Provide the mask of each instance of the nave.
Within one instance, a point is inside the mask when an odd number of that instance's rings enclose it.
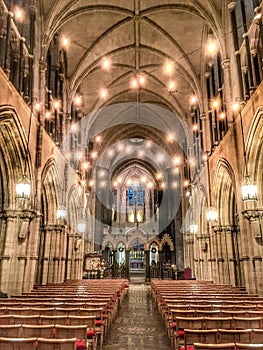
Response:
[[[107,280],[78,280],[44,286],[36,286],[31,292],[0,299],[0,350],[123,350],[127,349],[156,350],[196,350],[221,349],[228,350],[263,349],[263,298],[255,294],[250,294],[243,289],[229,285],[221,285],[208,281],[183,280],[179,281],[152,279],[151,284],[139,281],[130,281],[123,279]]]

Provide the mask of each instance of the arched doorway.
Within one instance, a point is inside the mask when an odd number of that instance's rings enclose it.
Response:
[[[145,258],[144,245],[141,240],[135,238],[132,244],[132,247],[130,251],[129,261],[130,273],[130,278],[137,277],[145,278]]]
[[[127,243],[127,247],[129,255],[129,273],[130,279],[145,279],[146,275],[146,263],[145,246],[147,241],[147,237],[143,237],[146,235],[143,231],[136,229],[134,231],[130,231],[129,234],[128,242]]]

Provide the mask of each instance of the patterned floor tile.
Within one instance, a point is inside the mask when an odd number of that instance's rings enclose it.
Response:
[[[165,327],[154,301],[152,299],[150,286],[143,284],[134,284],[130,283],[129,292],[125,297],[115,320],[104,343],[103,350],[128,350],[132,349],[139,350],[171,350],[168,337],[165,331]]]

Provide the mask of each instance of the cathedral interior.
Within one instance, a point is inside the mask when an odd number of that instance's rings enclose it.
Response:
[[[263,294],[263,73],[262,0],[127,0],[56,0],[0,0],[0,291],[9,295],[30,292],[34,286],[100,277],[117,279],[142,274],[146,282],[154,278],[167,279],[191,279],[241,287],[249,293]]]

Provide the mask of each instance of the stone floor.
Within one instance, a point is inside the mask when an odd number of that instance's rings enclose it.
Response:
[[[128,349],[141,350],[172,350],[169,342],[162,319],[154,302],[151,297],[151,290],[150,286],[143,283],[133,282],[130,283],[128,294],[126,295],[115,320],[105,340],[103,350],[124,350]]]

